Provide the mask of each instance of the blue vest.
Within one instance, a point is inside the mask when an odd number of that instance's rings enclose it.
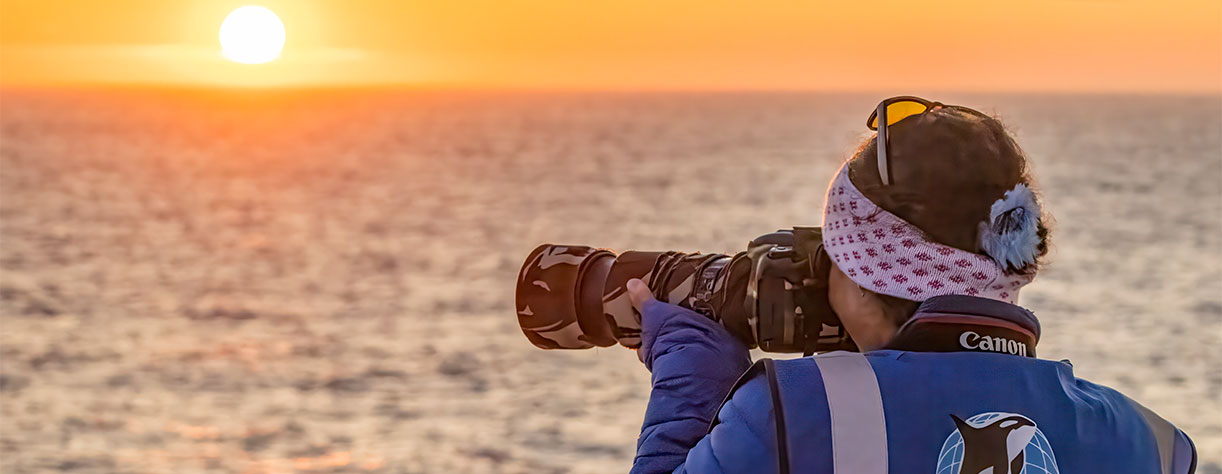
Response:
[[[1115,390],[1074,377],[1071,364],[1032,358],[1040,327],[1032,314],[1017,306],[986,300],[949,297],[929,302],[902,329],[890,348],[864,354],[839,352],[767,364],[772,372],[765,375],[769,400],[757,400],[781,413],[778,450],[778,468],[787,463],[790,472],[878,474],[915,472],[940,474],[1187,473],[1195,469],[1195,450],[1186,435],[1158,416]]]

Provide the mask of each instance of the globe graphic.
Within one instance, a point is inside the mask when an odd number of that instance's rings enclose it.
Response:
[[[1059,474],[1052,448],[1043,433],[1037,428],[1035,434],[1024,449],[1025,466],[1021,472],[1011,474]],[[964,454],[963,437],[956,428],[947,438],[940,451],[937,464],[936,474],[959,474]],[[983,427],[1000,418],[1015,415],[1011,413],[995,412],[988,412],[975,415],[965,420],[970,425],[976,427]]]

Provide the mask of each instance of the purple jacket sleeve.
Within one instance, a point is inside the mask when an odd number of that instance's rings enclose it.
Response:
[[[697,313],[677,306],[651,300],[643,309],[641,359],[651,372],[652,389],[637,447],[632,473],[670,473],[682,465],[689,452],[704,436],[720,404],[738,378],[751,365],[747,348],[720,325]]]

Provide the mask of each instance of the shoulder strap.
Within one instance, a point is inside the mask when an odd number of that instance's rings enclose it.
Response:
[[[742,385],[753,378],[762,370],[767,380],[773,406],[778,450],[778,462],[780,474],[789,474],[789,462],[787,444],[787,437],[784,422],[783,409],[780,396],[779,385],[776,376],[775,362],[771,359],[762,359],[757,361],[743,373],[735,383],[722,401],[713,417],[707,431],[711,432],[718,421],[717,415],[737,390]]]
[[[775,364],[772,359],[763,359],[764,371],[767,378],[774,411],[774,421],[777,439],[779,474],[789,474],[789,461],[787,445],[787,433],[785,428],[783,406],[782,402],[776,374]]]
[[[1178,430],[1169,422],[1134,400],[1128,399],[1148,425],[1155,440],[1160,461],[1160,474],[1174,474],[1191,473],[1195,471],[1196,457],[1195,447],[1191,445],[1191,441],[1186,439],[1187,443],[1187,449],[1191,451],[1190,455],[1176,452],[1176,441],[1179,436]],[[1177,458],[1190,458],[1190,463],[1176,462]]]
[[[737,380],[732,386],[718,406],[717,410],[713,415],[710,424],[706,430],[706,434],[710,432],[718,423],[718,415],[739,388],[749,380],[755,377],[760,371],[764,370],[762,360],[753,363]]]

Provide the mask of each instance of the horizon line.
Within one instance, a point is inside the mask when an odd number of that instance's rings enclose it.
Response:
[[[447,92],[504,93],[643,94],[761,94],[896,95],[907,94],[916,90],[923,94],[1063,95],[1126,96],[1158,96],[1209,97],[1222,96],[1222,89],[1104,89],[1100,90],[1043,88],[1017,89],[912,87],[908,88],[850,88],[828,87],[817,88],[715,87],[622,87],[594,86],[541,86],[458,83],[408,83],[404,82],[366,83],[236,84],[196,83],[118,82],[91,81],[87,82],[9,83],[0,82],[0,93],[43,92],[216,92],[285,94],[317,92]]]

